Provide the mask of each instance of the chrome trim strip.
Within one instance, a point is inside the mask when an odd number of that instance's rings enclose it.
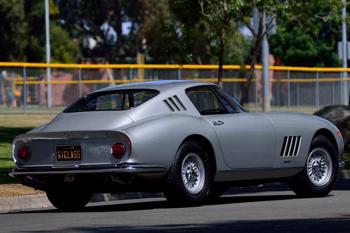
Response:
[[[291,138],[290,143],[288,148],[288,152],[287,156],[293,156],[291,154],[294,141],[294,137],[292,136],[289,137]]]
[[[297,156],[297,153],[300,141],[300,136],[296,136],[296,140],[293,150],[292,154],[293,156]]]
[[[286,141],[285,146],[283,151],[282,156],[286,156],[286,152],[289,144],[289,137],[285,137],[286,139]]]
[[[300,149],[302,140],[302,136],[299,136],[299,140],[297,152],[295,156],[298,156],[299,154]]]
[[[156,165],[133,164],[129,164],[123,163],[125,164],[120,164],[104,166],[89,166],[63,167],[59,167],[61,168],[48,166],[43,167],[17,168],[13,169],[13,171],[8,174],[12,177],[28,175],[36,175],[67,174],[83,174],[92,173],[90,174],[99,173],[160,173],[165,172],[166,169],[164,167]]]

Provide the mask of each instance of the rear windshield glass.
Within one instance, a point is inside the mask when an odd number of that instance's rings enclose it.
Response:
[[[66,113],[76,112],[97,111],[114,111],[127,110],[138,106],[156,96],[160,92],[155,90],[119,90],[117,91],[113,91],[93,93],[83,97],[79,99],[74,103],[68,107],[63,111]]]

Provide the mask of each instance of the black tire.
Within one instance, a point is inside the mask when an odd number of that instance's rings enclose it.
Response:
[[[194,141],[189,141],[182,144],[177,153],[174,162],[167,175],[166,186],[164,194],[167,199],[171,204],[176,206],[199,205],[203,203],[207,199],[211,185],[213,177],[213,173],[211,165],[207,154],[203,148],[200,144]],[[195,160],[199,157],[203,164],[197,161],[198,168],[203,167],[202,169],[198,169],[198,171],[202,171],[198,179],[193,182],[197,185],[190,187],[192,185],[185,185],[186,181],[184,179],[182,175],[183,167],[188,168],[185,163],[188,161],[190,162]],[[188,173],[184,172],[184,177],[189,177],[188,180],[193,180],[190,172]],[[203,181],[196,181],[201,179],[203,177]],[[194,187],[199,187],[195,190]],[[184,169],[184,171],[189,171],[185,169]]]
[[[46,193],[48,199],[54,207],[61,211],[77,211],[83,209],[87,204],[91,198],[92,194],[92,193],[87,191],[81,190],[77,188],[67,187],[62,187],[60,188],[47,190]]]
[[[294,192],[298,195],[304,197],[320,197],[328,195],[333,188],[335,184],[338,172],[339,160],[336,151],[335,145],[326,137],[321,134],[313,139],[311,144],[309,153],[303,171],[291,180],[289,184]],[[313,180],[308,173],[308,164],[312,164],[311,163],[312,156],[316,156],[318,152],[322,156],[328,157],[329,154],[330,159],[323,160],[330,170],[325,177],[324,180],[321,179],[317,181],[317,179],[313,181]],[[317,167],[309,166],[310,169],[319,172]],[[328,163],[325,162],[328,161]]]

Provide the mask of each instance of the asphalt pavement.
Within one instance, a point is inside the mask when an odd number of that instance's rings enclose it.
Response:
[[[125,232],[129,233],[140,232],[150,233],[159,232],[214,232],[218,233],[237,232],[296,233],[310,232],[325,233],[350,233],[350,184],[349,180],[342,180],[328,197],[320,198],[297,198],[286,186],[274,185],[254,188],[236,189],[234,194],[226,194],[215,203],[197,207],[175,208],[169,206],[164,198],[147,198],[141,199],[92,203],[82,212],[60,212],[51,208],[23,210],[0,214],[0,233],[15,232],[31,232],[35,233],[46,232],[69,232],[79,233],[102,232],[106,233]]]

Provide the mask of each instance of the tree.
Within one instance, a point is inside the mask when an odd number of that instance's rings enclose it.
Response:
[[[214,62],[217,63],[216,53],[213,53],[213,48],[216,47],[212,41],[212,34],[211,30],[200,12],[200,6],[197,1],[193,1],[171,0],[169,3],[170,12],[173,17],[172,30],[176,32],[173,39],[176,43],[176,47],[174,53],[175,57],[173,58],[180,64],[192,63],[199,64],[206,64]]]
[[[96,62],[101,62],[101,60],[111,63],[124,62],[124,57],[129,55],[131,49],[134,57],[136,55],[135,48],[137,48],[134,38],[131,41],[124,39],[122,28],[123,22],[132,21],[132,28],[128,36],[132,37],[134,34],[135,27],[133,23],[138,20],[140,13],[139,9],[140,1],[101,0],[79,1],[80,0],[68,1],[56,0],[57,3],[60,10],[60,18],[64,29],[69,32],[70,36],[77,40],[80,46],[80,52],[81,58],[90,58]]]
[[[340,38],[340,27],[341,23],[340,10],[340,5],[330,1],[322,1],[322,4],[310,4],[308,8],[304,12],[305,16],[308,20],[298,18],[292,19],[286,17],[277,19],[278,21],[278,29],[276,34],[270,36],[270,45],[272,53],[280,59],[285,65],[296,66],[340,66],[340,62],[337,56],[336,50],[337,42]]]
[[[199,3],[202,15],[206,18],[213,31],[215,32],[219,41],[218,62],[219,67],[218,72],[218,84],[222,87],[222,79],[224,58],[225,50],[227,39],[227,35],[230,28],[233,27],[233,23],[234,23],[233,19],[235,19],[237,11],[235,9],[237,5],[237,1],[233,0],[199,0]]]
[[[237,11],[236,18],[235,20],[242,23],[250,32],[252,36],[252,44],[250,54],[246,59],[245,64],[249,64],[250,70],[249,68],[248,74],[246,68],[242,66],[242,71],[243,77],[247,77],[247,81],[242,85],[242,88],[240,102],[243,105],[248,102],[249,96],[249,90],[253,79],[255,75],[255,67],[258,62],[259,57],[261,49],[262,41],[264,37],[274,26],[274,19],[290,12],[291,9],[293,9],[294,2],[290,1],[266,0],[256,0],[252,1],[239,1],[234,9]],[[257,18],[256,17],[257,22],[252,25],[251,19],[253,11],[255,11]],[[263,20],[264,14],[268,16],[265,21]],[[265,25],[262,23],[265,22]]]
[[[58,25],[56,24],[52,24],[51,29],[51,44],[52,62],[55,63],[75,63],[77,59],[77,55],[78,51],[76,42],[72,40],[72,39],[67,32]]]
[[[45,8],[44,1],[31,0],[21,1],[24,6],[25,12],[25,19],[27,23],[28,21],[27,28],[26,40],[27,42],[25,49],[26,60],[30,62],[43,62],[46,60],[45,43],[46,45],[45,36]],[[59,10],[57,6],[53,0],[49,0],[50,26],[50,31],[51,51],[52,61],[66,63],[75,61],[77,50],[73,40],[62,28],[59,23],[60,19],[58,18]]]
[[[176,36],[176,29],[172,25],[174,21],[169,11],[169,7],[167,2],[165,1],[149,0],[151,1],[145,1],[141,4],[141,8],[139,25],[139,29],[137,33],[138,47],[139,52],[146,53],[148,59],[147,63],[168,63],[175,59],[176,55],[175,48],[176,50],[177,43],[174,39]]]
[[[28,42],[25,38],[26,38],[26,32],[27,24],[25,20],[24,13],[24,8],[21,0],[0,0],[0,20],[1,24],[0,31],[0,61],[20,61],[24,59],[25,54],[24,50]]]
[[[223,64],[243,64],[249,52],[249,42],[238,29],[237,23],[230,21],[230,26],[226,28],[226,34],[224,50],[222,54],[222,46],[220,49],[220,35],[221,31],[216,23],[212,23],[203,15],[200,2],[196,1],[171,0],[169,3],[171,11],[174,16],[174,20],[173,24],[176,32],[176,40],[179,45],[179,53],[176,53],[180,63],[187,63],[208,64],[218,63],[220,55]],[[205,9],[209,11],[206,7]]]
[[[250,64],[250,68],[248,72],[242,65],[242,73],[244,77],[247,77],[247,80],[242,87],[240,103],[243,105],[248,101],[249,90],[255,73],[255,67],[259,58],[263,38],[274,26],[275,19],[281,18],[297,22],[299,25],[308,26],[312,28],[316,26],[309,20],[314,17],[314,11],[310,10],[314,8],[315,6],[324,4],[327,0],[316,0],[303,2],[299,1],[290,1],[286,0],[282,1],[276,0],[255,0],[251,1],[217,0],[199,0],[202,13],[210,24],[217,28],[217,35],[220,40],[219,64],[218,81],[221,82],[222,70],[222,59],[226,44],[227,30],[231,26],[231,21],[241,23],[250,31],[252,44],[249,55],[246,57],[245,64]],[[332,0],[327,3],[332,6],[330,11],[327,15],[322,15],[323,19],[335,14],[339,9],[339,1]],[[256,11],[257,21],[253,26],[251,20],[253,11]],[[263,24],[263,17],[264,13],[268,16],[264,26]]]

